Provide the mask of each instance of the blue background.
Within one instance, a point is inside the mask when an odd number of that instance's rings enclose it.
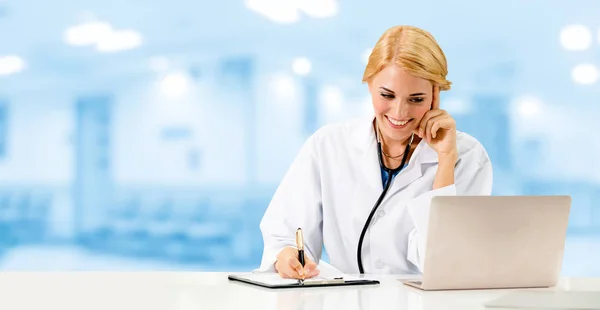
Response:
[[[354,1],[206,1],[8,0],[0,2],[0,269],[5,270],[249,270],[259,265],[262,245],[258,223],[278,183],[305,139],[322,125],[372,113],[369,95],[361,80],[368,51],[387,28],[401,23],[419,26],[433,33],[447,55],[453,89],[442,94],[441,106],[457,118],[458,128],[478,138],[488,150],[495,168],[494,194],[569,194],[573,199],[563,274],[600,276],[600,140],[598,68],[600,64],[600,4],[596,1]]]

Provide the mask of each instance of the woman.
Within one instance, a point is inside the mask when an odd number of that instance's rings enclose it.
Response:
[[[439,195],[490,195],[492,186],[492,164],[483,146],[468,134],[456,131],[455,121],[448,113],[440,108],[439,91],[450,90],[451,83],[446,79],[447,67],[445,55],[433,37],[424,30],[409,26],[397,26],[386,31],[379,40],[371,53],[363,78],[372,96],[374,116],[367,119],[323,126],[307,140],[277,189],[260,225],[264,240],[264,251],[260,271],[275,271],[284,278],[310,278],[319,274],[317,267],[324,246],[330,258],[330,264],[345,273],[386,273],[407,274],[420,272],[424,257],[424,244],[431,197]],[[305,262],[304,269],[299,261],[295,240],[295,232],[302,227],[304,238]]]

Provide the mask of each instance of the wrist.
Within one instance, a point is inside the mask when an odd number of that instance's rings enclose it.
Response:
[[[444,164],[444,165],[448,164],[455,165],[458,159],[458,152],[456,151],[451,151],[453,152],[445,153],[438,153],[438,160],[439,164]]]
[[[438,166],[436,175],[433,186],[433,189],[436,189],[448,186],[454,183],[454,177],[455,177],[454,173],[455,165],[459,157],[455,155],[449,155],[447,156],[438,156]]]

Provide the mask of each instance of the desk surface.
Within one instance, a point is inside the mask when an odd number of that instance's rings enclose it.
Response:
[[[382,282],[377,286],[370,286],[288,289],[273,290],[229,281],[226,273],[182,272],[149,272],[114,273],[102,272],[91,273],[81,272],[70,273],[0,273],[0,309],[59,309],[63,310],[96,309],[190,310],[213,309],[241,309],[245,310],[330,309],[342,310],[391,309],[425,310],[434,309],[486,309],[483,304],[512,290],[441,291],[425,292],[405,286],[397,280],[401,275],[373,276]],[[555,289],[570,290],[587,290],[600,291],[600,278],[563,278]]]

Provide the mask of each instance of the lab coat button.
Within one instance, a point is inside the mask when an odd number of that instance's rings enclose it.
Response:
[[[383,210],[379,210],[378,213],[379,217],[381,217],[385,216],[385,211]]]

